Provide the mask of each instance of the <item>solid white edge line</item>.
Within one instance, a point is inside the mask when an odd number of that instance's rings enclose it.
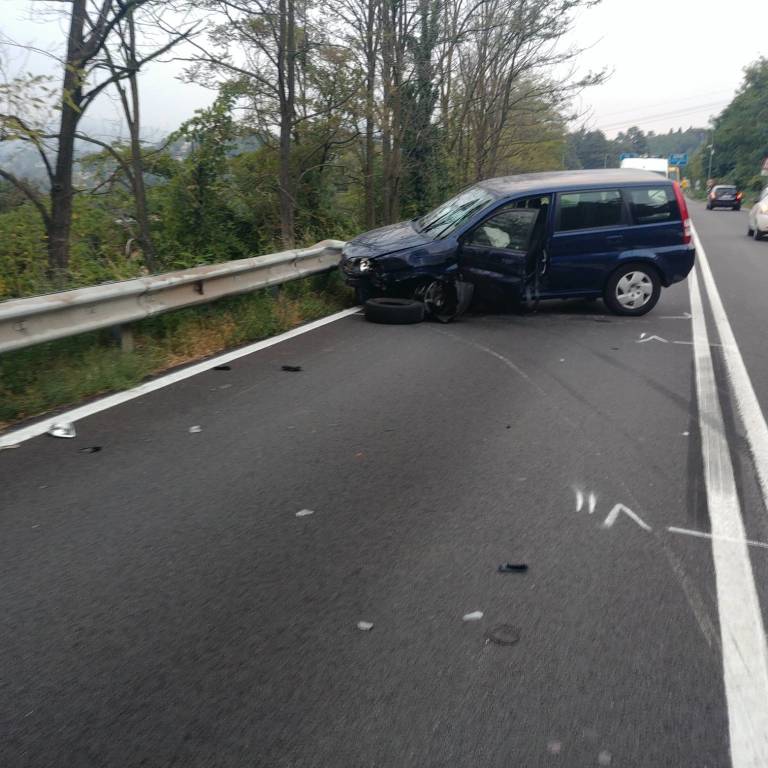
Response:
[[[158,377],[128,390],[104,397],[82,406],[50,416],[25,427],[0,434],[0,448],[17,444],[46,433],[52,424],[58,422],[76,422],[82,419],[209,370],[215,366],[224,364],[278,344],[359,312],[361,308],[356,306],[303,325],[276,336],[256,342],[244,347],[227,352]]]
[[[698,415],[705,485],[712,533],[712,548],[722,649],[723,675],[729,726],[731,760],[733,768],[765,768],[768,764],[768,655],[764,625],[749,554],[732,464],[715,377],[701,295],[696,270],[689,274]]]
[[[712,533],[705,532],[671,526],[665,529],[671,533],[688,535],[694,537],[710,539],[714,538]],[[768,543],[751,540],[738,540],[729,538],[719,537],[723,541],[738,543],[742,542],[749,546],[753,546],[763,548],[768,548]]]
[[[738,411],[742,421],[757,473],[764,504],[768,508],[768,427],[726,313],[708,261],[707,255],[696,230],[692,228],[697,255],[697,261],[701,270],[706,293],[724,352],[724,358],[728,375]]]

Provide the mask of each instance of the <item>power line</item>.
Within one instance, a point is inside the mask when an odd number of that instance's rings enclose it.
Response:
[[[651,120],[679,117],[700,112],[706,109],[710,109],[724,106],[722,101],[716,101],[687,108],[687,109],[664,113],[660,113],[649,115],[628,117],[622,121],[599,125],[602,130],[613,130]]]
[[[652,109],[670,104],[676,104],[702,98],[704,96],[712,98],[714,96],[721,94],[734,94],[734,88],[729,88],[718,91],[692,95],[691,96],[644,105],[642,109]],[[602,113],[603,118],[611,117],[619,115],[627,114],[627,110],[625,109],[615,110],[606,113]]]

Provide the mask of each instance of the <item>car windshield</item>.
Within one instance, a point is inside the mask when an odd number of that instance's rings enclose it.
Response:
[[[416,230],[435,239],[445,236],[456,230],[459,226],[471,218],[474,214],[488,206],[495,198],[491,193],[480,187],[472,187],[444,203],[414,222]]]

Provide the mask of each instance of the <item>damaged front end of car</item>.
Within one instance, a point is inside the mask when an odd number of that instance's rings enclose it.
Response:
[[[344,247],[339,267],[346,283],[355,289],[357,299],[361,304],[373,297],[393,297],[422,301],[429,315],[441,322],[449,322],[467,311],[472,301],[474,286],[461,279],[454,250],[449,243],[433,242],[416,247],[385,253],[374,253],[369,244],[354,239]]]

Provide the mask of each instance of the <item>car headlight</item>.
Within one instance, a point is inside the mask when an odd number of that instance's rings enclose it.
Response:
[[[372,263],[370,259],[364,258],[359,261],[358,268],[361,273],[367,272],[372,269]]]

